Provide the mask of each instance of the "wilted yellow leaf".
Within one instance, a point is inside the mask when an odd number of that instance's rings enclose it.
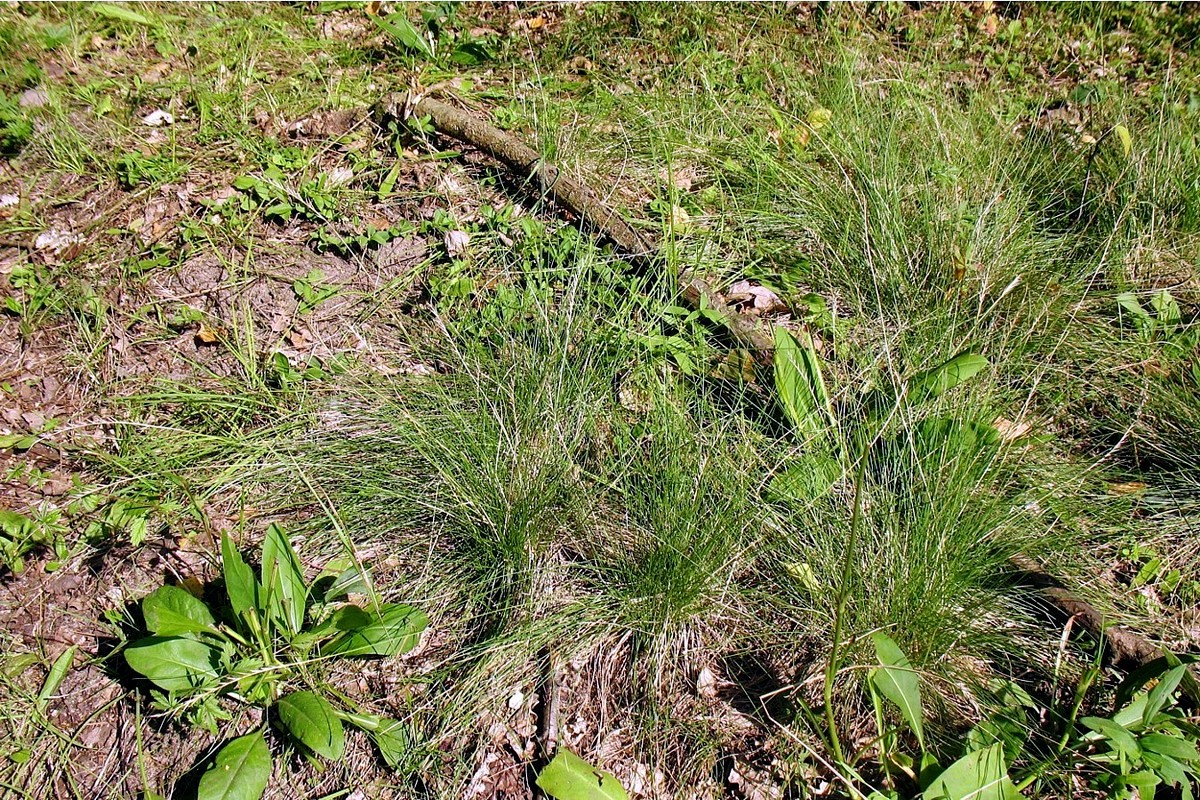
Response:
[[[1107,490],[1110,495],[1119,496],[1124,496],[1138,494],[1145,490],[1147,486],[1144,482],[1138,481],[1126,481],[1128,482],[1113,483],[1108,485]]]
[[[819,131],[828,125],[831,121],[834,113],[830,110],[822,107],[815,107],[808,112],[806,119],[807,124],[814,130]]]
[[[1127,158],[1131,152],[1132,144],[1132,138],[1129,129],[1123,125],[1115,125],[1114,130],[1122,145],[1124,154]]]
[[[670,222],[671,228],[677,232],[684,232],[691,228],[691,218],[687,211],[681,207],[672,205],[670,216]]]
[[[538,16],[529,20],[528,27],[531,30],[537,30],[545,26],[547,20],[542,16]]]

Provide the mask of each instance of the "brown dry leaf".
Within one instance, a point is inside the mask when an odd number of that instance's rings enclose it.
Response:
[[[1128,481],[1124,482],[1108,484],[1107,490],[1110,495],[1117,496],[1126,496],[1138,494],[1142,492],[1148,487],[1146,483],[1139,481]]]
[[[1031,431],[1032,427],[1029,423],[1022,421],[1015,422],[1003,417],[999,417],[993,421],[993,425],[1000,435],[1002,441],[1012,441],[1024,437]]]
[[[531,31],[540,29],[545,26],[547,21],[545,17],[540,15],[533,18],[528,21],[528,27]]]
[[[998,17],[994,12],[985,16],[981,22],[979,28],[982,33],[986,36],[991,37],[995,36],[998,31],[999,21]]]
[[[204,593],[204,584],[195,576],[189,576],[180,581],[180,588],[182,588],[197,598],[202,598]]]
[[[787,310],[787,305],[771,290],[766,287],[751,284],[749,281],[743,280],[735,283],[727,290],[726,295],[728,302],[736,304],[750,304],[749,312],[758,314],[782,312]]]
[[[301,350],[305,348],[311,343],[304,331],[297,329],[291,331],[286,337],[293,347]]]
[[[219,327],[213,326],[206,322],[202,322],[199,327],[195,335],[196,341],[200,344],[215,344],[220,340],[221,331]]]

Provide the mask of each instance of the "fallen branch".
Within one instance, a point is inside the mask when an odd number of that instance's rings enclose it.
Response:
[[[476,116],[441,101],[408,93],[388,95],[377,107],[377,116],[405,119],[411,116],[427,117],[439,133],[462,141],[495,158],[523,178],[535,182],[542,194],[577,217],[581,227],[591,229],[610,242],[636,266],[645,267],[653,263],[658,253],[656,245],[605,204],[590,188],[566,175],[531,148]],[[736,312],[701,278],[681,275],[677,277],[682,298],[695,309],[703,305],[722,315],[731,336],[742,346],[752,351],[760,361],[769,364],[773,338],[753,320]]]
[[[1164,651],[1133,631],[1123,628],[1106,624],[1105,616],[1091,604],[1065,589],[1060,581],[1048,573],[1036,560],[1019,553],[1008,560],[1017,569],[1026,583],[1038,589],[1040,595],[1066,614],[1076,619],[1093,637],[1106,643],[1112,663],[1118,667],[1129,670],[1142,666],[1165,655]]]
[[[652,264],[657,253],[655,245],[626,222],[586,186],[565,175],[533,149],[476,116],[441,101],[404,92],[387,96],[377,107],[377,116],[403,119],[427,116],[437,131],[472,146],[500,161],[520,176],[536,182],[542,193],[577,217],[581,228],[590,228],[609,241],[638,267]],[[1019,554],[1010,559],[1025,581],[1039,590],[1040,595],[1069,616],[1074,617],[1093,636],[1106,643],[1112,663],[1127,669],[1139,667],[1164,656],[1163,650],[1131,630],[1107,625],[1103,614],[1091,604],[1073,594],[1032,558]],[[677,277],[683,300],[693,307],[708,307],[721,314],[731,336],[763,363],[771,364],[774,338],[752,318],[735,310],[701,278],[682,275]]]

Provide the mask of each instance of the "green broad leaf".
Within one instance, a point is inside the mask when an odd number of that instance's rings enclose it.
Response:
[[[268,747],[261,731],[230,740],[217,754],[213,762],[200,778],[196,800],[259,800],[264,793],[272,772],[272,758]]]
[[[322,696],[310,691],[297,691],[280,698],[275,707],[278,717],[289,734],[313,752],[332,760],[340,759],[344,753],[345,745],[344,729],[340,719],[329,702]]]
[[[1148,696],[1143,693],[1138,695],[1119,711],[1112,716],[1113,721],[1129,730],[1142,727],[1142,720],[1147,704]]]
[[[1022,797],[1008,776],[1003,751],[1003,745],[997,744],[987,748],[971,752],[953,763],[937,776],[921,796],[921,800],[1018,800]]]
[[[1085,726],[1108,740],[1113,747],[1128,758],[1132,759],[1140,756],[1141,749],[1133,735],[1122,726],[1110,719],[1094,717],[1084,717],[1079,721]]]
[[[386,199],[391,195],[400,174],[400,170],[403,165],[403,161],[397,160],[393,166],[381,181],[376,194],[377,200],[382,201]]]
[[[329,617],[313,628],[312,632],[318,634],[326,634],[334,631],[343,632],[355,631],[370,625],[374,619],[373,615],[356,605],[343,605],[334,610]]]
[[[1151,305],[1155,311],[1156,320],[1163,325],[1173,327],[1181,322],[1182,314],[1179,304],[1169,291],[1163,289],[1155,292],[1151,297]]]
[[[1147,726],[1151,725],[1159,714],[1170,703],[1174,693],[1183,679],[1188,668],[1184,665],[1180,665],[1172,668],[1163,674],[1157,685],[1149,692],[1145,709],[1142,716],[1142,723]]]
[[[308,593],[299,560],[280,525],[273,523],[267,528],[262,551],[262,584],[269,597],[267,611],[293,635],[298,634],[303,624]]]
[[[494,57],[489,49],[478,41],[472,41],[457,44],[451,54],[449,59],[452,63],[465,66],[474,66],[490,60]]]
[[[1130,291],[1122,291],[1122,293],[1117,295],[1117,306],[1130,315],[1139,323],[1144,324],[1151,320],[1150,313],[1143,308],[1138,300],[1138,296]]]
[[[346,715],[345,720],[370,735],[381,757],[390,768],[396,768],[413,746],[411,732],[408,725],[398,720],[369,714],[356,713]]]
[[[1128,790],[1136,790],[1139,800],[1154,800],[1157,786],[1161,783],[1161,779],[1151,771],[1144,770],[1136,773],[1119,776],[1118,787]]]
[[[248,612],[258,607],[260,590],[252,570],[243,558],[227,533],[222,531],[221,551],[222,555],[222,568],[228,597],[235,616],[241,618]]]
[[[561,748],[536,778],[536,784],[542,791],[556,800],[628,800],[628,795],[620,783],[611,773],[599,770],[565,748]]]
[[[36,435],[28,434],[9,434],[0,436],[0,449],[6,449],[10,448],[20,450],[29,450],[36,442]],[[20,311],[19,305],[15,310],[19,315]]]
[[[790,462],[787,467],[773,476],[768,487],[771,497],[782,500],[793,500],[808,502],[824,497],[843,475],[842,465],[836,458],[818,451],[803,452]]]
[[[72,666],[78,649],[78,645],[71,645],[56,659],[47,676],[37,697],[36,704],[37,709],[44,712],[51,698],[55,695]]]
[[[1128,128],[1124,125],[1115,125],[1113,130],[1122,145],[1123,153],[1127,158],[1129,156],[1132,148],[1132,137]]]
[[[410,652],[418,643],[422,632],[428,624],[428,618],[425,613],[411,606],[400,604],[381,604],[378,615],[370,614],[368,623],[352,630],[327,644],[321,651],[325,655],[360,656],[378,655],[388,656]]]
[[[142,600],[142,609],[148,631],[156,636],[176,636],[211,631],[217,622],[205,604],[184,589],[174,586],[163,586]]]
[[[1143,762],[1149,767],[1167,784],[1176,786],[1189,784],[1189,770],[1180,762],[1169,756],[1157,754],[1147,750],[1143,754]]]
[[[871,671],[869,679],[880,693],[898,707],[901,713],[917,738],[923,752],[925,748],[923,733],[923,714],[918,675],[912,667],[907,657],[893,639],[880,632],[875,632],[872,637],[878,659],[881,666]]]
[[[159,687],[169,692],[180,692],[199,687],[218,678],[215,667],[219,655],[216,649],[194,639],[156,636],[139,640],[125,648],[124,657],[130,667]]]
[[[352,605],[345,605],[336,609],[325,619],[319,624],[303,631],[292,639],[292,646],[306,651],[322,640],[334,635],[359,629],[370,624],[374,618],[360,607]]]
[[[98,15],[110,19],[146,26],[155,26],[154,22],[147,17],[126,7],[109,3],[94,3],[89,8]]]
[[[823,378],[818,357],[810,343],[800,341],[784,328],[776,326],[774,331],[775,347],[773,364],[777,395],[785,414],[799,435],[807,437],[818,435],[829,425],[834,424],[830,400]]]
[[[907,395],[910,402],[920,402],[938,397],[953,388],[963,383],[988,366],[988,361],[981,355],[964,351],[939,366],[913,377],[910,381]]]
[[[409,728],[398,721],[392,720],[392,724],[384,727],[371,734],[371,738],[385,764],[389,767],[394,769],[400,765],[413,746]]]
[[[1147,734],[1140,737],[1139,744],[1144,751],[1156,753],[1182,762],[1195,762],[1200,761],[1200,753],[1195,744],[1183,738],[1161,734]]]
[[[335,600],[351,593],[365,594],[369,590],[363,573],[358,567],[353,566],[338,574],[325,592],[324,597],[325,602]]]
[[[984,454],[989,450],[998,446],[1002,440],[998,430],[994,426],[987,423],[964,421],[939,417],[931,417],[923,420],[916,426],[914,433],[914,442],[925,451],[932,452],[945,451],[948,447],[959,448],[974,455]]]
[[[267,207],[263,212],[264,217],[273,218],[277,218],[284,221],[290,220],[295,210],[292,204],[285,202],[280,202]]]
[[[378,17],[374,18],[379,27],[394,37],[404,48],[418,53],[430,61],[434,60],[434,54],[429,44],[415,27],[408,20],[402,10],[384,17]]]
[[[34,536],[37,531],[37,523],[28,516],[16,512],[0,509],[0,533],[14,539],[24,539]]]

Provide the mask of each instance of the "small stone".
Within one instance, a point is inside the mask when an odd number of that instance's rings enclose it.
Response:
[[[18,102],[20,107],[25,108],[37,108],[45,106],[49,103],[49,94],[45,88],[39,86],[25,90],[21,95]]]
[[[454,230],[446,233],[444,239],[445,246],[448,254],[452,257],[456,257],[465,253],[470,241],[470,235],[464,231],[458,230]]]
[[[34,241],[34,247],[38,250],[47,250],[58,253],[75,244],[79,244],[83,241],[82,237],[72,232],[56,228],[52,228],[39,234]]]
[[[172,114],[159,108],[142,118],[142,122],[146,125],[152,127],[157,127],[174,124],[175,120]]]
[[[331,188],[344,186],[350,183],[354,177],[354,173],[352,169],[347,167],[339,167],[330,171],[327,178],[326,185]]]

